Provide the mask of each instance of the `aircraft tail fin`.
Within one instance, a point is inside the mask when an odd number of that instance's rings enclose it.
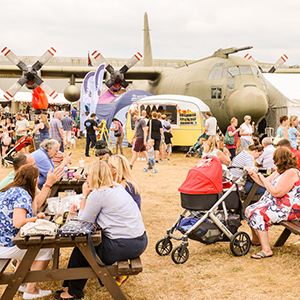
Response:
[[[145,11],[144,18],[144,65],[145,67],[149,67],[153,66],[152,48],[151,47],[150,34],[149,27],[148,16],[146,12]]]

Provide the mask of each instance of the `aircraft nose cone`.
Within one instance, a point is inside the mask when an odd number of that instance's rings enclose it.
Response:
[[[266,113],[268,109],[268,104],[267,100],[266,95],[263,91],[255,87],[246,87],[237,90],[231,94],[228,100],[229,109],[232,116],[236,117],[240,122],[244,122],[244,115],[250,115],[253,121],[257,123]]]

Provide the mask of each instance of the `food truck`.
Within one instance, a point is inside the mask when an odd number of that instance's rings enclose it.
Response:
[[[166,115],[172,127],[173,143],[174,146],[191,146],[195,144],[200,134],[202,134],[204,130],[204,123],[206,119],[205,112],[211,110],[203,101],[196,97],[177,95],[159,95],[155,96],[149,96],[132,103],[129,107],[126,125],[127,140],[131,142],[134,132],[135,121],[131,117],[131,112],[136,112],[141,115],[142,110],[146,110],[147,114],[150,118],[153,111]]]

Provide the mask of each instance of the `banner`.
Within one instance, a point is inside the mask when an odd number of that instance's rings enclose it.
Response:
[[[81,93],[80,106],[80,130],[83,131],[84,129],[84,123],[90,114],[91,101],[92,95],[92,89],[95,72],[93,71],[87,74],[84,79],[82,85]]]
[[[91,101],[90,112],[92,113],[96,113],[96,106],[98,102],[101,92],[102,84],[104,75],[105,63],[99,66],[94,76],[94,81],[92,91]]]

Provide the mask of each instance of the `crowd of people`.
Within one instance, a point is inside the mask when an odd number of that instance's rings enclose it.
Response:
[[[156,165],[164,161],[166,154],[169,161],[172,151],[172,128],[165,115],[153,111],[150,119],[144,110],[140,116],[134,111],[131,116],[135,123],[130,164],[123,154],[122,142],[124,137],[123,123],[114,117],[111,129],[116,137],[116,154],[112,154],[105,141],[97,139],[97,132],[101,129],[96,121],[96,114],[91,114],[84,124],[86,135],[85,156],[90,157],[90,147],[94,148],[96,158],[88,167],[82,190],[82,198],[78,215],[79,219],[96,223],[102,228],[102,242],[96,249],[97,254],[105,264],[109,265],[121,260],[131,259],[139,256],[145,251],[148,241],[141,213],[141,190],[132,170],[137,159],[141,156],[148,164],[142,171],[157,173]],[[224,166],[236,166],[244,168],[252,179],[261,186],[256,193],[262,195],[259,201],[248,206],[245,213],[252,235],[251,241],[253,245],[261,246],[262,250],[250,257],[260,259],[273,255],[268,236],[268,230],[274,224],[284,220],[292,220],[300,217],[300,196],[298,191],[300,184],[300,153],[298,149],[298,117],[281,116],[277,135],[279,140],[274,148],[272,137],[266,137],[260,142],[254,135],[254,123],[251,123],[251,116],[245,116],[243,124],[238,128],[238,119],[233,118],[226,131],[228,143],[222,148],[220,138],[217,132],[217,121],[208,111],[204,129],[206,141],[202,140],[203,148],[203,157],[217,157]],[[13,158],[13,171],[0,182],[0,209],[2,213],[0,220],[0,258],[17,259],[19,264],[26,252],[13,245],[13,240],[22,226],[29,222],[34,222],[45,215],[38,211],[49,196],[52,186],[63,176],[64,166],[69,164],[72,159],[71,153],[63,154],[65,148],[72,148],[72,129],[77,126],[76,108],[69,112],[65,112],[63,118],[59,111],[55,111],[51,121],[44,113],[38,116],[32,135],[39,132],[41,142],[39,148],[30,154],[26,148],[24,152],[18,152]],[[30,133],[29,121],[19,112],[14,119],[7,118],[1,129],[2,157],[12,144]],[[62,289],[55,293],[60,299],[80,299],[84,297],[83,290],[87,279],[80,280],[64,280]],[[37,289],[37,281],[18,287],[25,300],[48,296],[52,291]],[[43,249],[38,254],[30,270],[45,270],[52,256],[52,249]],[[88,263],[76,247],[70,257],[68,268],[87,267]],[[233,179],[240,177],[243,171],[239,169],[230,169]],[[259,167],[270,169],[272,174],[266,177],[259,173]],[[250,192],[253,182],[247,180],[244,188],[246,193]],[[120,286],[127,278],[120,276],[115,279]],[[82,175],[75,172],[73,177],[83,179]]]

